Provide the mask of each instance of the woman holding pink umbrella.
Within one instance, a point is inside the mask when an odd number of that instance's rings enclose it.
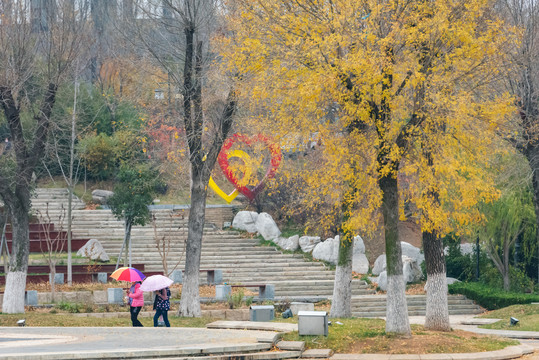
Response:
[[[170,310],[170,290],[167,286],[166,288],[156,291],[155,290],[156,295],[154,305],[154,309],[156,312],[153,319],[154,327],[158,327],[158,320],[161,315],[166,327],[171,327],[168,318],[168,310]]]
[[[166,327],[171,327],[168,318],[168,311],[170,308],[170,295],[171,295],[169,287],[173,282],[173,280],[165,276],[161,275],[153,275],[148,277],[147,277],[141,286],[141,290],[146,291],[155,291],[156,294],[154,304],[154,310],[156,310],[156,314],[154,316],[154,327],[158,327],[158,320],[160,316],[162,316]]]

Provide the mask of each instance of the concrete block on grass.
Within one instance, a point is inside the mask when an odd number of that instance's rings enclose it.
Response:
[[[108,279],[107,273],[105,272],[101,272],[97,273],[97,282],[100,283],[106,284]]]
[[[123,304],[124,302],[123,300],[124,292],[122,288],[108,288],[107,291],[108,299],[108,303],[111,304]]]
[[[275,296],[275,286],[272,284],[268,284],[264,287],[261,287],[260,290],[259,298],[261,299],[268,300],[273,300]]]
[[[175,282],[173,283],[182,284],[183,280],[183,275],[182,270],[174,270],[171,275],[170,278],[171,279]]]
[[[231,286],[229,285],[216,285],[216,299],[219,300],[226,300],[228,296],[232,295],[231,294]]]
[[[25,305],[28,306],[34,306],[38,305],[38,292],[35,290],[29,290],[25,292]]]
[[[97,290],[93,291],[93,299],[94,303],[101,304],[107,303],[108,302],[108,298],[107,291],[100,290]]]
[[[64,274],[62,273],[56,273],[54,277],[54,283],[57,284],[64,284]],[[53,274],[49,273],[49,283],[52,283],[53,279],[52,280],[52,275]]]
[[[291,310],[293,315],[295,316],[297,315],[299,311],[314,311],[314,303],[298,302],[291,302],[290,307]]]

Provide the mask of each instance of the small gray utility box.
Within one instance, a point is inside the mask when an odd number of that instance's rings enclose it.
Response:
[[[328,317],[327,312],[323,311],[298,311],[298,331],[299,335],[321,335],[328,336]]]
[[[275,310],[273,305],[260,305],[256,306],[250,306],[250,321],[270,321],[274,319],[274,314]]]

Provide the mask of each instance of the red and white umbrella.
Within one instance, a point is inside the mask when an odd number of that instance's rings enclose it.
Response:
[[[146,278],[141,285],[140,288],[142,291],[146,291],[148,292],[160,290],[170,286],[172,283],[173,285],[173,280],[165,276],[161,275],[151,275],[153,276],[146,277]]]

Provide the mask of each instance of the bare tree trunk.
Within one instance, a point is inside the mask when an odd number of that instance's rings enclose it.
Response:
[[[50,275],[51,293],[51,298],[54,303],[55,299],[55,282],[56,268],[55,264],[52,264],[50,267],[51,270]]]
[[[6,230],[8,221],[7,214],[4,218],[4,223],[2,227],[3,228],[1,237],[0,242],[1,243],[0,248],[0,255],[3,259],[4,273],[8,273],[9,250],[8,248],[6,236]]]
[[[131,222],[130,222],[126,220],[125,225],[124,244],[125,244],[124,265],[125,266],[131,266],[131,230],[132,226]]]
[[[9,271],[6,277],[6,283],[2,307],[2,312],[7,314],[20,313],[24,313],[24,303],[29,251],[29,217],[28,213],[30,206],[30,195],[28,191],[21,191],[19,201],[12,203],[6,203],[9,210],[12,221],[12,253],[10,258]]]
[[[78,81],[75,81],[73,107],[73,111],[71,125],[70,159],[69,161],[68,188],[68,195],[67,222],[67,253],[68,257],[67,262],[67,282],[70,287],[72,284],[72,200],[74,189],[74,152],[76,136],[76,127],[77,105]]]
[[[179,315],[187,317],[201,317],[199,290],[199,274],[201,253],[202,241],[205,217],[205,208],[207,191],[206,190],[206,185],[208,181],[204,181],[200,172],[195,169],[192,172],[191,205],[188,222],[188,233],[186,249],[185,274],[182,290]]]
[[[502,264],[503,268],[503,284],[505,292],[510,290],[510,286],[509,267],[510,269],[509,260],[509,253],[510,243],[508,239],[504,239],[503,255],[504,263]]]
[[[446,269],[444,251],[442,239],[436,233],[430,232],[423,232],[423,247],[425,254],[425,259],[427,271],[427,296],[426,311],[425,328],[429,330],[440,331],[451,331],[449,318],[447,290]]]
[[[384,218],[385,242],[387,265],[387,273],[388,283],[387,287],[386,330],[387,333],[393,333],[406,336],[411,336],[411,330],[409,322],[407,304],[405,294],[405,284],[403,275],[402,254],[402,250],[400,245],[397,225],[399,220],[398,183],[396,178],[390,174],[379,179],[379,186],[383,193],[382,204],[382,210]]]
[[[524,152],[524,154],[528,160],[530,166],[532,171],[533,200],[536,220],[536,232],[537,254],[537,283],[539,283],[539,146],[533,146],[531,143]]]
[[[340,240],[339,249],[339,258],[335,274],[335,279],[334,284],[333,295],[330,312],[330,317],[335,318],[346,318],[352,316],[351,307],[351,293],[352,271],[353,240],[353,236],[347,231]]]

